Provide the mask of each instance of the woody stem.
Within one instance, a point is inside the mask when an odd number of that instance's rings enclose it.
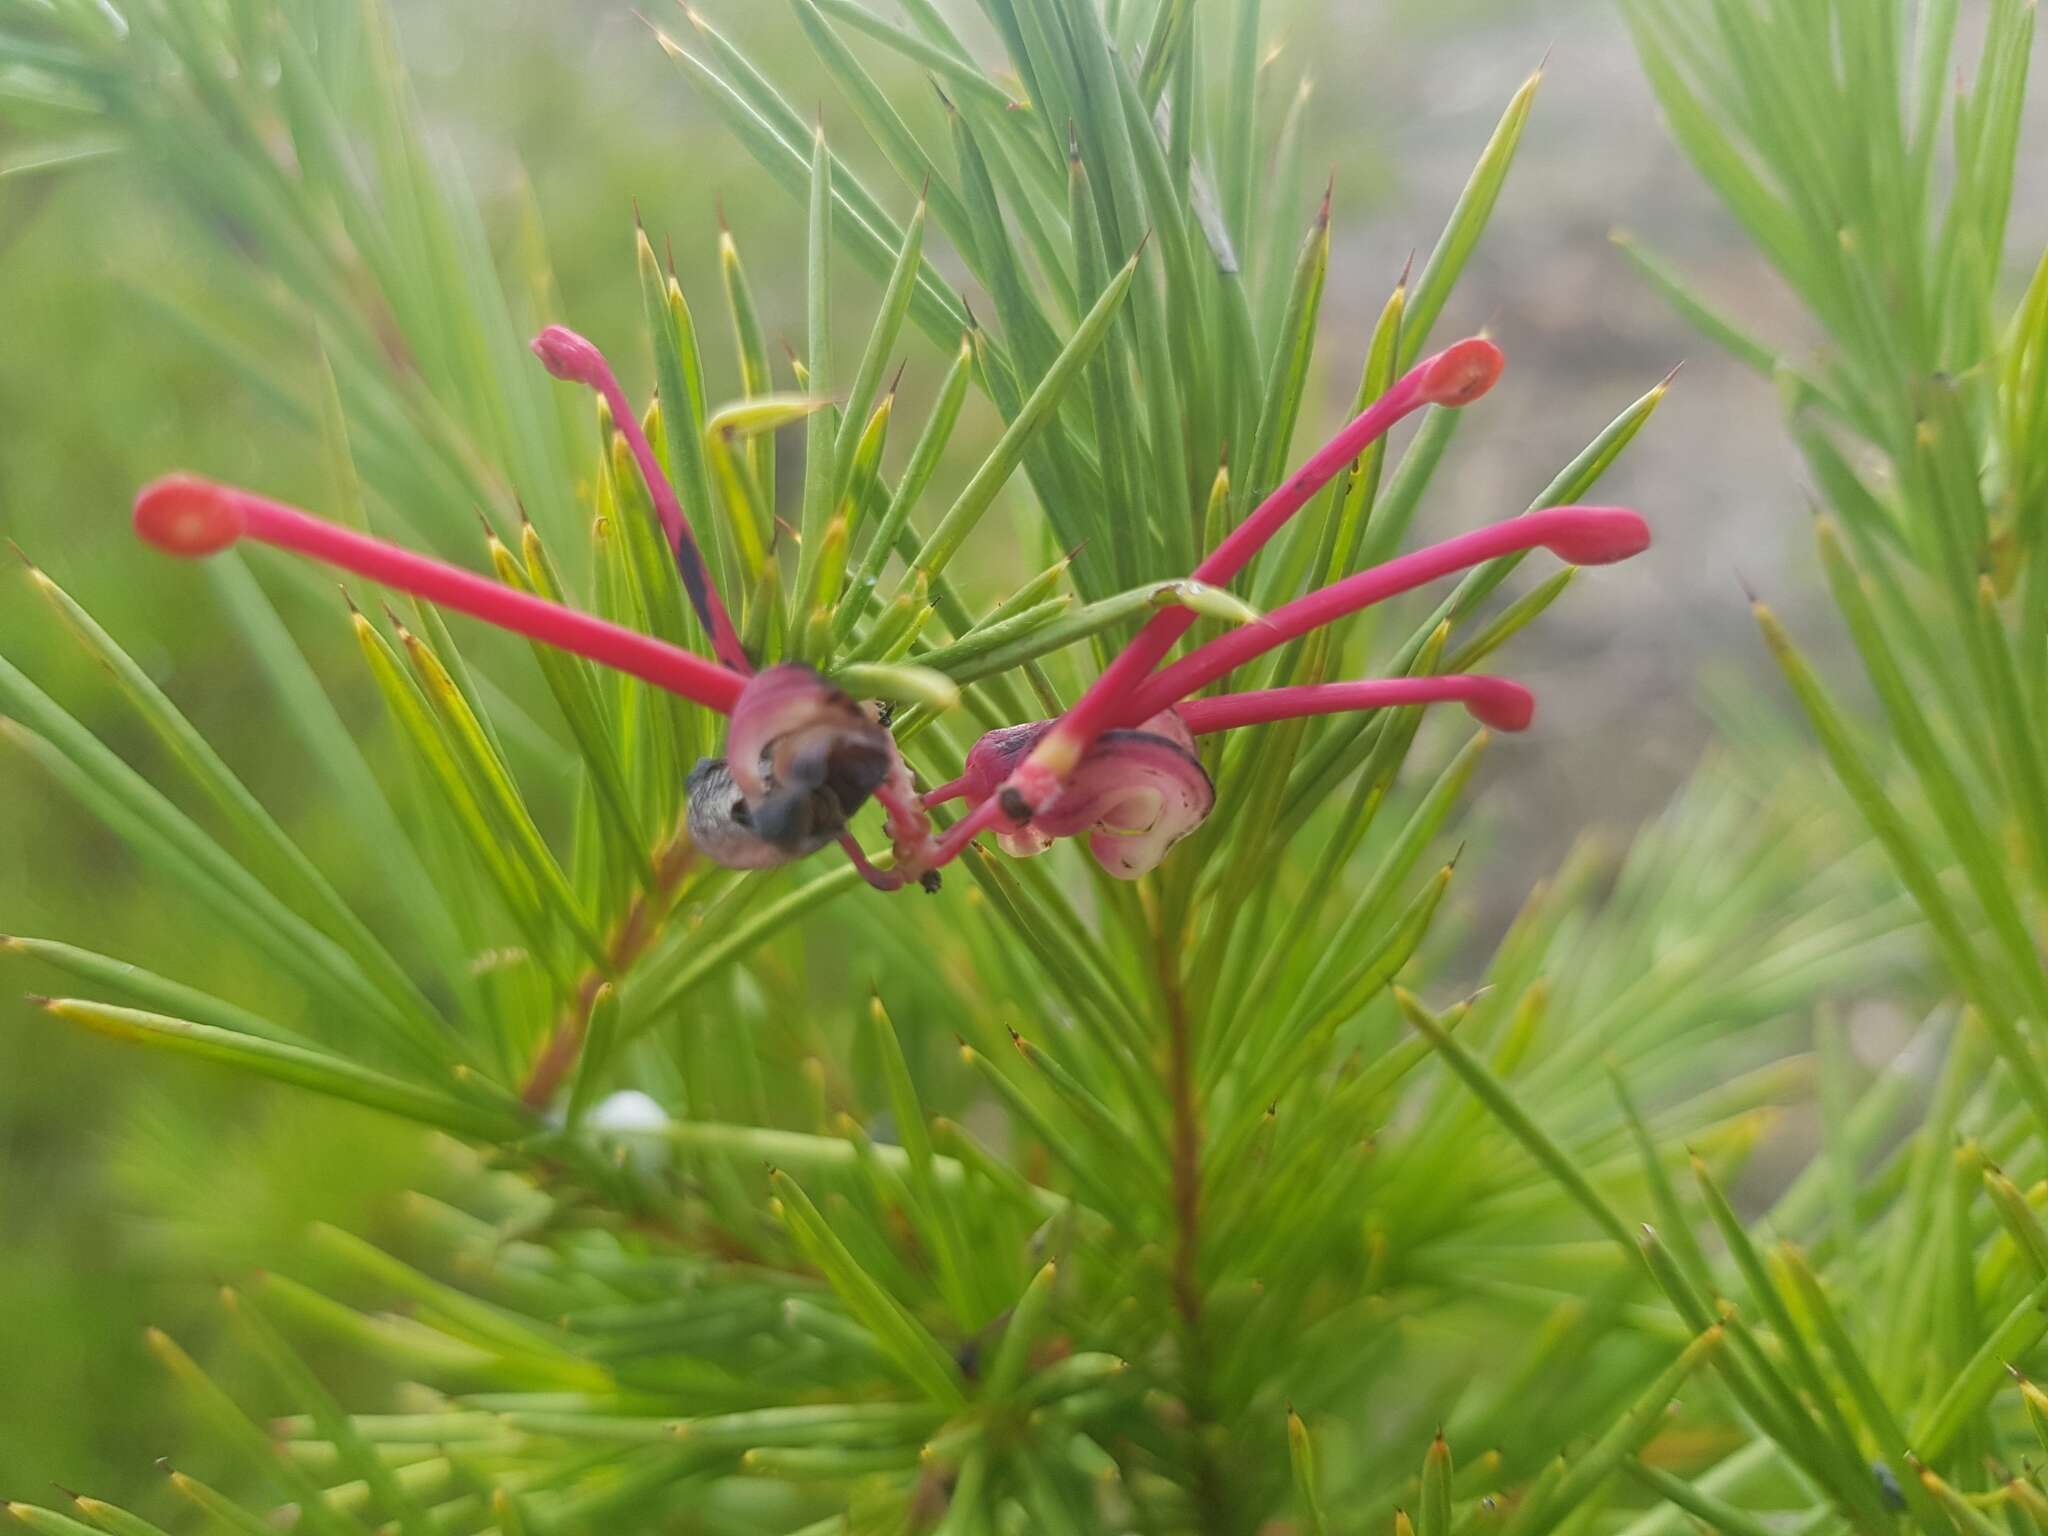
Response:
[[[606,967],[590,969],[581,977],[572,1000],[533,1063],[519,1094],[523,1103],[538,1110],[550,1104],[579,1061],[600,987],[631,969],[658,934],[693,860],[695,850],[686,833],[678,835],[657,855],[651,889],[638,894],[606,945]]]

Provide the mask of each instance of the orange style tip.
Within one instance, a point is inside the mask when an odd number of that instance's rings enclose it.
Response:
[[[1448,407],[1460,407],[1475,401],[1487,393],[1498,380],[1505,365],[1504,355],[1498,346],[1482,335],[1469,337],[1451,345],[1431,360],[1421,384],[1420,395],[1425,402]]]
[[[246,530],[246,518],[232,491],[215,482],[187,474],[173,474],[159,479],[144,487],[135,500],[133,517],[136,534],[156,548],[183,558],[213,554],[234,544]]]

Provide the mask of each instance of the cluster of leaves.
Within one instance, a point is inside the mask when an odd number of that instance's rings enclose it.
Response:
[[[2048,742],[2048,574],[2048,257],[2012,303],[2006,238],[2035,20],[2032,4],[1992,3],[1974,69],[1950,82],[1959,22],[1954,4],[1811,5],[1627,0],[1626,14],[1674,136],[1817,324],[1825,341],[1811,358],[1758,338],[1709,304],[1671,264],[1623,240],[1647,277],[1708,334],[1778,384],[1822,509],[1815,530],[1826,579],[1881,710],[1884,735],[1875,743],[1761,602],[1756,616],[1830,764],[1921,912],[1965,1011],[1903,1187],[1877,1205],[1854,1157],[1838,1173],[1835,1276],[1846,1294],[1832,1323],[1865,1447],[1889,1458],[1914,1516],[1929,1530],[1942,1526],[1927,1493],[1964,1529],[2041,1519],[2042,1495],[2019,1443],[1944,1411],[2041,1340],[2041,1268],[1982,1240],[2004,1227],[2026,1252],[2039,1242],[2039,1143],[2048,1109],[2038,1032],[2048,1023],[2048,969],[2043,960]],[[1969,1498],[1921,1467],[1965,1449],[1948,1473]]]
[[[692,1077],[691,1115],[593,1134],[615,1157],[616,1189],[492,1172],[451,1142],[435,1185],[406,1202],[389,1252],[326,1228],[299,1263],[223,1296],[240,1333],[302,1417],[253,1421],[168,1339],[151,1341],[228,1447],[241,1501],[178,1470],[173,1487],[216,1517],[253,1530],[267,1495],[327,1529],[579,1530],[695,1519],[720,1530],[889,1530],[947,1519],[947,1529],[1236,1529],[1290,1507],[1307,1528],[1377,1528],[1405,1505],[1426,1530],[1550,1529],[1613,1502],[1640,1508],[1673,1456],[1692,1462],[1741,1444],[1712,1394],[1669,1424],[1664,1411],[1721,1346],[1673,1310],[1647,1304],[1633,1234],[1616,1211],[1659,1209],[1691,1143],[1704,1190],[1732,1180],[1785,1106],[1811,1094],[1816,1062],[1784,1055],[1780,1019],[1810,995],[1886,967],[1908,912],[1882,892],[1840,813],[1797,782],[1770,798],[1719,765],[1620,859],[1588,841],[1531,900],[1487,969],[1485,990],[1441,1013],[1401,990],[1347,1033],[1342,1064],[1249,1119],[1218,1187],[1205,1191],[1209,1444],[1196,1447],[1172,1334],[1170,1235],[1145,1228],[1167,1181],[1156,1153],[1086,1104],[1034,1043],[1005,1035],[1044,1016],[1015,998],[979,1020],[945,978],[1004,964],[984,931],[926,943],[933,976],[801,1026],[798,1104],[764,1102],[759,1062],[736,1053]],[[285,1339],[367,1353],[407,1383],[375,1413],[345,1414]],[[1928,1026],[1878,1084],[1850,1134],[1858,1152],[1883,1144],[1913,1094]],[[990,1088],[1037,1137],[1020,1167],[962,1122],[987,1117]],[[1792,1185],[1768,1214],[1787,1231],[1823,1224],[1832,1186],[1818,1170]],[[70,1512],[16,1510],[36,1530],[148,1529],[89,1498]],[[1560,1424],[1606,1432],[1570,1465],[1558,1461]],[[1559,1175],[1620,1243],[1592,1240]],[[1693,1065],[1710,1045],[1727,1076],[1702,1084]],[[1431,1409],[1445,1425],[1417,1480],[1413,1451],[1430,1441]],[[1453,1474],[1448,1442],[1489,1448]],[[971,1043],[949,1049],[934,1021],[967,1027]],[[1206,1452],[1218,1477],[1206,1490],[1188,1474]]]
[[[1958,19],[1956,6],[1731,6],[1704,28],[1685,6],[1644,0],[1629,9],[1649,72],[1679,141],[1820,326],[1827,342],[1810,363],[1749,335],[1706,305],[1662,261],[1636,250],[1639,263],[1682,308],[1740,357],[1781,382],[1794,435],[1826,509],[1815,525],[1823,569],[1888,723],[1895,762],[1874,752],[1766,609],[1758,617],[1834,766],[1925,911],[1949,968],[2045,1124],[2048,1082],[2025,1035],[2048,1020],[2048,974],[2038,942],[2048,882],[2048,692],[2042,687],[2048,596],[2048,256],[2008,311],[2005,250],[2035,9],[2026,3],[1993,4],[1973,80],[1948,85]]]
[[[1472,998],[1437,1010],[1417,994],[1452,969],[1440,845],[1485,741],[1444,742],[1410,710],[1262,728],[1211,752],[1222,810],[1142,886],[1114,884],[1063,852],[1025,864],[972,853],[941,897],[843,902],[852,870],[735,875],[699,866],[675,831],[685,771],[717,738],[706,713],[574,661],[453,634],[434,610],[352,623],[401,752],[381,770],[279,620],[274,571],[223,556],[209,577],[356,829],[374,876],[319,868],[116,640],[40,572],[29,577],[126,695],[178,794],[161,790],[5,662],[6,735],[174,889],[262,954],[297,1005],[265,1010],[54,940],[5,942],[106,997],[49,1001],[57,1018],[373,1106],[461,1139],[440,1197],[416,1200],[402,1254],[325,1232],[317,1285],[271,1272],[229,1299],[253,1349],[306,1414],[263,1429],[168,1339],[157,1348],[246,1464],[246,1496],[174,1476],[211,1522],[265,1529],[250,1500],[283,1500],[307,1530],[576,1531],[671,1519],[711,1530],[1245,1530],[1281,1514],[1314,1531],[1411,1522],[1422,1533],[1667,1528],[1676,1509],[1746,1534],[1771,1502],[1873,1532],[1893,1523],[1875,1456],[1923,1523],[1987,1521],[1967,1493],[2027,1422],[1999,1367],[2038,1343],[2047,1241],[2015,1179],[2040,1177],[2020,1073],[1982,1077],[1977,1025],[1959,1031],[1932,1119],[1900,1143],[1917,1050],[1855,1104],[1839,1033],[1823,1037],[1828,1155],[1771,1206],[1769,1225],[1814,1242],[1763,1256],[1722,1193],[1769,1113],[1815,1074],[1784,1051],[1783,1017],[1894,959],[1905,916],[1858,831],[1795,775],[1769,795],[1716,768],[1619,862],[1581,855],[1525,911]],[[930,0],[888,22],[852,0],[796,0],[796,16],[892,180],[881,192],[708,20],[657,41],[806,217],[804,353],[780,387],[737,242],[719,244],[738,396],[716,404],[694,314],[645,235],[636,242],[660,447],[757,652],[807,658],[861,693],[909,699],[895,734],[928,783],[956,772],[967,732],[1056,711],[1145,612],[1179,602],[1217,625],[1399,549],[1461,418],[1431,409],[1397,456],[1375,447],[1315,501],[1235,595],[1178,579],[1284,474],[1307,403],[1329,250],[1329,204],[1299,228],[1301,118],[1281,122],[1270,175],[1257,0],[1220,25],[1192,1],[984,0],[1006,68],[986,70]],[[0,40],[0,72],[35,132],[151,157],[172,193],[252,257],[246,314],[202,335],[316,451],[323,508],[451,551],[479,507],[500,579],[702,648],[613,423],[579,421],[522,354],[522,336],[558,312],[533,240],[516,291],[498,281],[476,202],[423,149],[380,7],[52,3]],[[1562,596],[1570,571],[1499,603],[1502,560],[1423,612],[1360,619],[1281,650],[1259,682],[1470,668]],[[1421,273],[1391,293],[1365,349],[1361,401],[1422,353],[1490,213],[1531,108],[1534,80],[1514,97]],[[953,561],[1022,470],[1040,576],[970,599]],[[346,1413],[287,1339],[340,1338],[409,1382],[373,1413]],[[1533,507],[1581,498],[1657,409],[1657,385],[1531,488]],[[936,344],[934,404],[892,471],[890,361],[913,332]],[[850,371],[834,363],[849,258],[880,291]],[[73,1514],[15,1508],[43,1531],[155,1529],[86,1499]],[[859,50],[929,71],[940,96],[894,103]],[[994,309],[991,331],[925,248],[928,227]],[[990,447],[961,463],[956,431],[976,394],[993,412]],[[1411,1474],[1432,1409],[1474,1457],[1458,1472],[1441,1437]],[[773,435],[803,432],[801,483],[779,487]],[[270,360],[312,343],[313,385]],[[1957,1128],[1983,1146],[1946,1175]],[[1817,405],[1864,394],[1824,377]]]

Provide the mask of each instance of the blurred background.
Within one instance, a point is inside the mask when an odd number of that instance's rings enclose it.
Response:
[[[1335,180],[1334,242],[1315,419],[1328,422],[1350,392],[1370,323],[1410,253],[1433,239],[1506,99],[1547,56],[1546,80],[1508,187],[1442,334],[1487,325],[1508,352],[1511,370],[1446,468],[1430,507],[1437,535],[1519,510],[1588,437],[1675,365],[1686,364],[1672,397],[1602,489],[1652,516],[1659,542],[1644,562],[1592,578],[1512,649],[1506,667],[1541,693],[1538,728],[1490,755],[1487,880],[1464,893],[1475,933],[1492,934],[1586,823],[1626,829],[1665,800],[1706,749],[1715,713],[1777,696],[1738,583],[1763,590],[1801,636],[1824,651],[1799,474],[1770,387],[1688,333],[1609,243],[1613,225],[1641,230],[1728,309],[1783,337],[1796,316],[1662,133],[1618,17],[1596,0],[1267,0],[1276,80],[1312,73],[1300,214],[1306,221],[1326,173]],[[0,1000],[0,1494],[40,1498],[49,1480],[147,1504],[151,1459],[183,1446],[182,1422],[140,1340],[146,1322],[204,1341],[212,1280],[264,1260],[314,1216],[373,1230],[381,1198],[418,1174],[423,1151],[382,1121],[58,1033],[31,1009]],[[186,312],[232,313],[239,274],[116,159],[54,173],[10,159],[0,138],[0,527],[131,647],[319,857],[322,815],[275,753],[251,665],[195,592],[129,539],[125,506],[140,480],[181,464],[290,494],[309,447],[189,336]],[[761,178],[696,100],[629,5],[548,0],[406,0],[397,9],[402,48],[439,147],[478,189],[504,261],[518,261],[525,183],[541,213],[567,320],[608,344],[637,336],[631,206],[672,243],[686,292],[715,293],[715,210],[739,235],[770,333],[800,330],[801,210]],[[164,908],[124,851],[14,756],[0,753],[0,930],[64,935],[206,976],[247,964],[179,910]],[[12,573],[0,574],[0,643],[117,747],[146,752],[78,653]],[[784,7],[751,0],[705,0],[708,13],[755,52],[805,60]],[[2015,202],[2015,246],[2039,249],[2048,226],[2040,164]],[[0,955],[0,994],[34,990],[43,977]],[[262,978],[236,975],[220,985],[260,999]],[[337,622],[328,648],[344,667],[349,641]],[[884,81],[905,98],[924,87],[909,75]],[[352,697],[366,723],[378,712],[366,688]]]

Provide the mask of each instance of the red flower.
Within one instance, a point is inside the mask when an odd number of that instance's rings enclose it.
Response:
[[[1513,731],[1528,725],[1534,702],[1521,686],[1493,676],[1414,677],[1312,685],[1193,699],[1198,690],[1279,645],[1384,599],[1498,556],[1541,546],[1579,565],[1623,560],[1648,546],[1648,528],[1636,512],[1610,507],[1560,507],[1530,513],[1391,560],[1314,591],[1161,667],[1195,617],[1178,607],[1157,613],[1071,709],[1057,719],[993,730],[970,750],[962,777],[920,799],[881,719],[806,666],[784,663],[755,674],[714,587],[686,517],[610,368],[593,344],[560,326],[547,328],[533,349],[555,376],[587,385],[604,397],[636,460],[718,662],[353,532],[244,490],[178,474],[146,486],[134,506],[137,531],[156,546],[187,557],[212,553],[246,537],[294,550],[617,669],[731,716],[727,758],[702,760],[689,775],[689,832],[707,857],[730,868],[775,867],[838,841],[872,885],[892,890],[915,878],[926,885],[982,831],[993,829],[1006,852],[1028,856],[1060,838],[1087,834],[1091,851],[1110,873],[1129,880],[1149,871],[1214,809],[1214,788],[1192,745],[1195,735],[1304,715],[1456,700],[1486,724]],[[1195,568],[1194,581],[1227,585],[1303,504],[1396,422],[1424,405],[1462,406],[1486,393],[1503,365],[1492,342],[1470,337],[1422,362],[1315,454]],[[869,864],[848,825],[870,798],[882,806],[894,853],[891,871]],[[956,798],[968,801],[968,815],[936,837],[925,808]]]

